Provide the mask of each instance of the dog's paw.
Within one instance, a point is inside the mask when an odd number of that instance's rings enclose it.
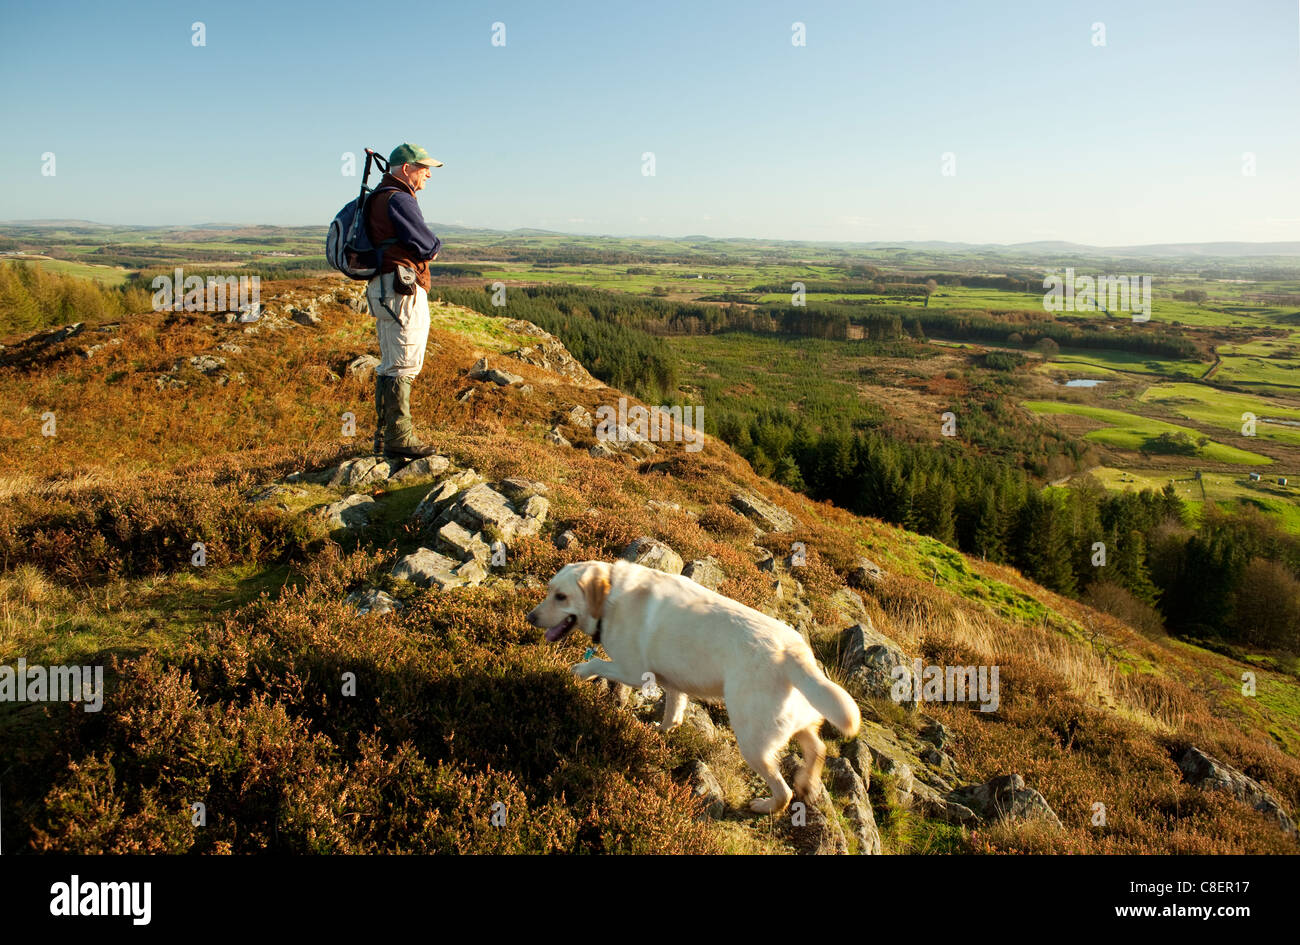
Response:
[[[815,804],[819,801],[824,790],[823,783],[819,777],[814,783],[806,776],[805,772],[801,770],[794,779],[793,789],[795,797],[806,803]]]
[[[752,811],[763,814],[769,814],[779,812],[787,806],[788,800],[784,802],[780,802],[774,797],[770,797],[765,799],[751,801],[750,807]]]
[[[573,666],[572,671],[579,680],[586,681],[596,678],[598,674],[590,667],[589,663],[584,661]]]

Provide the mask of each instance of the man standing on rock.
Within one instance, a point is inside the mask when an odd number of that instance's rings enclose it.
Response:
[[[442,241],[427,227],[414,195],[424,188],[433,168],[443,164],[431,158],[425,148],[404,142],[390,154],[388,170],[366,204],[365,226],[374,246],[381,248],[380,272],[367,283],[367,301],[375,319],[382,361],[376,371],[375,397],[377,416],[375,451],[394,459],[410,459],[432,455],[435,449],[422,443],[416,435],[410,411],[410,385],[422,367],[431,322],[427,294],[431,285],[429,262],[437,258]]]

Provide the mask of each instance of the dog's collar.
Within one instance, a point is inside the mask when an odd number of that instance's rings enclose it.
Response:
[[[598,619],[597,625],[595,631],[592,636],[592,640],[594,644],[599,644],[601,636],[602,628],[603,616]]]

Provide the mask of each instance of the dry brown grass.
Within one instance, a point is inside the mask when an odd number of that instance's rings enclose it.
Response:
[[[729,577],[721,591],[753,607],[771,604],[771,576],[758,571],[749,522],[729,507],[733,484],[755,490],[798,515],[799,528],[758,543],[781,558],[797,540],[808,548],[808,565],[799,575],[820,622],[836,620],[827,601],[857,557],[867,554],[891,571],[889,583],[863,599],[876,627],[931,663],[1000,666],[1001,707],[994,717],[947,704],[925,707],[955,732],[954,757],[972,780],[1016,771],[1046,796],[1067,826],[1063,835],[1022,827],[985,829],[967,837],[968,850],[1035,852],[1282,852],[1286,848],[1260,816],[1182,785],[1170,753],[1190,740],[1271,785],[1293,810],[1300,801],[1300,762],[1274,747],[1258,720],[1227,712],[1233,694],[1218,676],[1230,661],[1138,633],[1115,618],[1045,591],[1011,569],[966,560],[978,579],[999,582],[1041,601],[1052,613],[1046,622],[1012,621],[923,579],[916,537],[755,479],[747,463],[713,440],[697,454],[671,442],[647,462],[610,461],[552,447],[541,438],[568,405],[594,407],[619,393],[580,389],[523,363],[509,365],[536,388],[532,397],[482,384],[468,405],[456,402],[468,369],[483,352],[456,334],[436,331],[412,400],[420,433],[455,461],[494,479],[519,476],[546,481],[552,506],[546,535],[512,547],[509,576],[544,580],[569,561],[614,557],[642,534],[665,540],[686,560],[713,554]],[[683,849],[774,849],[775,837],[732,821],[707,832],[676,818],[670,838],[645,820],[670,816],[643,792],[673,790],[653,770],[679,760],[562,681],[574,647],[542,648],[520,617],[530,601],[487,594],[428,595],[402,618],[368,623],[361,639],[338,602],[344,592],[382,573],[395,548],[344,550],[305,544],[296,568],[311,591],[252,609],[188,656],[189,681],[168,670],[165,656],[136,670],[142,687],[108,745],[121,752],[146,741],[165,760],[167,744],[148,728],[148,712],[202,698],[226,705],[230,720],[194,710],[195,737],[230,751],[254,735],[284,739],[287,756],[254,756],[259,764],[317,764],[321,778],[297,787],[303,825],[320,809],[319,845],[332,849],[378,849],[413,830],[431,847],[456,846],[454,831],[435,829],[405,806],[381,830],[367,831],[330,800],[346,784],[375,811],[406,789],[438,809],[504,791],[532,810],[549,809],[544,824],[509,841],[524,850],[618,847],[618,833]],[[0,416],[0,498],[36,517],[130,499],[170,528],[159,498],[180,487],[209,496],[194,508],[220,511],[220,495],[357,452],[369,440],[371,388],[341,371],[350,358],[374,348],[370,318],[326,304],[321,327],[250,336],[201,316],[144,316],[123,325],[120,344],[88,361],[56,350],[39,370],[0,369],[0,395],[18,407]],[[50,817],[38,841],[58,848],[121,849],[147,824],[165,849],[187,849],[194,837],[160,825],[167,784],[110,782],[99,752],[88,752],[50,785]],[[20,556],[0,581],[0,647],[17,647],[21,628],[90,617],[129,603],[150,577],[109,578],[95,584],[81,617],[56,569]],[[541,756],[509,757],[510,727],[490,730],[469,710],[519,674],[530,674],[508,713],[533,725],[539,699],[559,699],[567,756],[560,781],[610,809],[573,811],[543,776]],[[326,660],[357,660],[359,651],[390,672],[392,709],[360,712],[353,727],[301,708]],[[157,391],[152,378],[175,358],[210,351],[223,339],[245,345],[245,355],[224,355],[248,382],[221,387],[198,377],[186,391]],[[620,780],[575,746],[612,726],[642,770],[635,785]],[[719,747],[711,757],[729,800],[740,806],[753,786],[747,769]],[[456,722],[403,700],[432,680],[468,714]],[[97,790],[112,828],[89,834],[86,803]],[[468,848],[489,849],[495,840],[459,820]],[[40,437],[39,416],[54,409],[60,436]],[[579,544],[561,552],[548,537],[572,527]],[[357,415],[357,441],[338,436],[343,412]],[[1111,812],[1106,830],[1089,824],[1096,801]],[[377,722],[385,729],[383,744],[359,740]],[[682,505],[682,513],[647,508],[651,498]],[[334,283],[292,283],[287,291],[325,290]],[[91,548],[85,552],[92,571],[109,560]],[[420,724],[447,735],[437,746]],[[232,785],[251,773],[231,768]],[[216,836],[212,849],[239,842]]]

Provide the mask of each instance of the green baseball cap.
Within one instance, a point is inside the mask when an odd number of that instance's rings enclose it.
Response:
[[[439,167],[443,166],[442,162],[433,159],[423,147],[408,143],[403,143],[390,154],[388,161],[390,165],[411,164],[420,164],[431,167]]]

